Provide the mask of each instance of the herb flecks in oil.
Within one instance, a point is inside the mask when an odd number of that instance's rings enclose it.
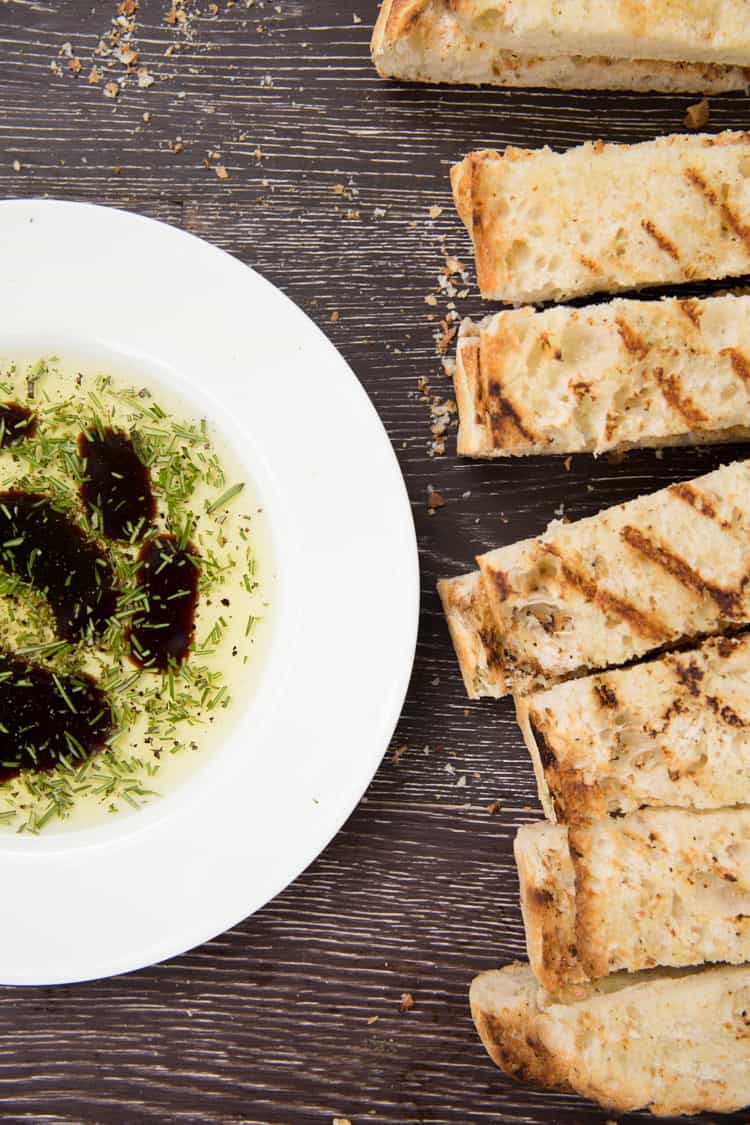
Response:
[[[54,360],[41,360],[26,371],[11,364],[0,368],[0,393],[9,405],[28,411],[27,425],[6,416],[4,433],[0,401],[0,490],[5,492],[6,513],[0,510],[0,551],[5,557],[0,572],[0,700],[3,683],[2,655],[30,669],[53,701],[63,735],[47,765],[41,745],[5,768],[14,772],[0,780],[0,824],[31,833],[70,815],[82,800],[106,810],[138,806],[155,794],[164,761],[196,750],[196,732],[207,729],[230,702],[230,691],[217,654],[240,647],[250,604],[241,602],[257,585],[251,561],[250,526],[242,485],[228,482],[203,420],[195,423],[172,417],[145,387],[125,387],[106,376],[61,373]],[[61,579],[48,576],[28,536],[29,525],[49,516],[48,529],[75,528],[81,542],[93,545],[88,574],[96,594],[97,612],[80,609],[61,618],[53,594]],[[118,494],[129,469],[149,482],[150,493],[140,482],[133,490],[139,505],[125,513]],[[94,486],[93,458],[114,449],[109,480]],[[70,590],[81,564],[58,559],[64,588]],[[101,694],[101,712],[87,708],[88,688]],[[198,638],[184,610],[197,604]],[[15,493],[33,494],[28,507],[7,500]],[[234,583],[230,609],[221,599],[230,578]],[[165,644],[173,621],[182,614],[182,628]]]

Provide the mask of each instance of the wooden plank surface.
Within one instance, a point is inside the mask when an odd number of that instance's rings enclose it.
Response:
[[[592,1125],[608,1117],[574,1098],[524,1091],[505,1082],[485,1058],[468,1018],[466,992],[473,973],[524,953],[511,846],[516,825],[539,816],[532,775],[508,704],[466,703],[434,591],[436,577],[458,571],[479,551],[539,531],[555,513],[578,517],[726,461],[741,450],[689,450],[631,455],[621,465],[577,457],[566,474],[558,460],[477,466],[457,461],[453,435],[444,458],[431,456],[430,414],[419,379],[442,399],[451,392],[432,338],[451,301],[437,283],[448,253],[470,264],[469,247],[450,204],[446,169],[470,147],[513,143],[560,148],[593,137],[635,141],[679,129],[689,98],[410,88],[377,80],[367,52],[375,0],[308,0],[187,2],[185,24],[167,22],[169,0],[139,0],[132,43],[154,84],[142,87],[131,77],[115,98],[105,97],[104,85],[126,73],[119,62],[96,84],[88,76],[112,60],[93,54],[115,15],[115,0],[0,0],[0,197],[52,195],[130,208],[192,230],[252,265],[306,309],[342,351],[371,395],[397,451],[413,504],[423,574],[423,610],[416,666],[400,726],[368,794],[334,843],[291,888],[235,930],[169,963],[116,979],[58,989],[0,989],[0,1113],[6,1122],[248,1122],[311,1125],[340,1117],[383,1125],[549,1122]],[[739,95],[712,99],[710,128],[748,127],[748,100]],[[461,316],[485,312],[469,272],[466,295],[451,299]],[[425,501],[430,486],[440,489],[447,506],[429,517]],[[405,990],[415,997],[412,1011],[398,1011]],[[490,817],[485,806],[496,799],[503,809]]]

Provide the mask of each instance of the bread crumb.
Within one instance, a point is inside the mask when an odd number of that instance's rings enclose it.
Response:
[[[117,82],[113,81],[110,81],[105,84],[103,91],[104,96],[113,99],[117,98],[120,92],[120,88]]]
[[[708,100],[704,98],[699,102],[689,106],[684,117],[683,122],[686,127],[690,129],[698,129],[702,128],[708,123],[710,115],[710,110]]]
[[[333,309],[330,315],[330,321],[334,323],[338,321],[340,317],[339,310]]]
[[[437,298],[432,294],[428,294],[424,299],[425,303],[433,307],[437,305]]]
[[[441,216],[443,212],[443,208],[437,205],[434,205],[429,208],[429,215],[430,219],[436,219]]]
[[[367,1018],[367,1023],[369,1027],[378,1021],[380,1017],[378,1015],[374,1015]]]
[[[486,806],[486,810],[489,815],[492,816],[496,815],[500,810],[501,812],[502,805],[499,800],[495,800],[490,803]]]
[[[351,1119],[336,1117],[332,1119],[332,1125],[352,1125]]]
[[[434,490],[428,491],[427,502],[428,510],[432,512],[435,510],[444,506],[446,502],[440,492]]]
[[[225,166],[221,164],[219,164],[214,167],[214,171],[217,177],[221,180],[226,180],[230,178],[230,175]]]
[[[394,750],[392,756],[392,760],[394,764],[398,764],[403,756],[408,752],[409,748],[408,744],[403,744]]]
[[[414,1006],[415,1002],[413,996],[409,991],[402,993],[399,1009],[402,1013],[410,1011]]]
[[[22,169],[21,162],[17,159],[15,159],[12,164],[13,171],[18,174]]]
[[[572,456],[568,455],[564,460],[564,465],[566,472],[570,471],[572,463]]]

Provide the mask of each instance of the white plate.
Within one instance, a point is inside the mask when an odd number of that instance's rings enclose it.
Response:
[[[278,576],[273,634],[266,668],[243,715],[222,746],[184,785],[144,810],[92,828],[40,837],[4,834],[0,838],[0,885],[3,889],[0,983],[46,984],[94,978],[138,968],[186,950],[238,923],[278,893],[310,863],[350,815],[381,760],[402,706],[413,661],[419,598],[417,550],[408,498],[390,443],[369,400],[350,369],[318,329],[286,297],[241,263],[198,239],[162,224],[111,209],[51,201],[0,202],[0,353],[30,349],[120,358],[166,382],[198,405],[236,447],[263,500],[271,526]]]

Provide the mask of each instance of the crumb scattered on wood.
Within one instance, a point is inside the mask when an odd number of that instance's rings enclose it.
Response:
[[[428,486],[427,505],[428,511],[431,515],[436,510],[445,506],[446,502],[441,493],[430,486]]]
[[[380,1017],[377,1015],[372,1015],[367,1018],[367,1023],[369,1027],[378,1021]]]
[[[398,764],[403,756],[408,752],[409,748],[408,744],[403,744],[394,749],[392,756],[392,760],[394,764]]]
[[[413,996],[410,992],[403,992],[401,998],[399,1009],[402,1013],[410,1011],[414,1006],[415,1002]]]
[[[486,806],[486,810],[489,815],[493,816],[500,812],[502,808],[502,803],[498,800],[496,800],[491,802]]]
[[[700,102],[690,105],[687,110],[683,120],[684,125],[688,128],[693,129],[698,129],[702,128],[708,123],[710,115],[710,109],[708,100],[704,97]]]
[[[567,473],[571,470],[572,460],[572,456],[568,455],[564,460],[564,466]]]

